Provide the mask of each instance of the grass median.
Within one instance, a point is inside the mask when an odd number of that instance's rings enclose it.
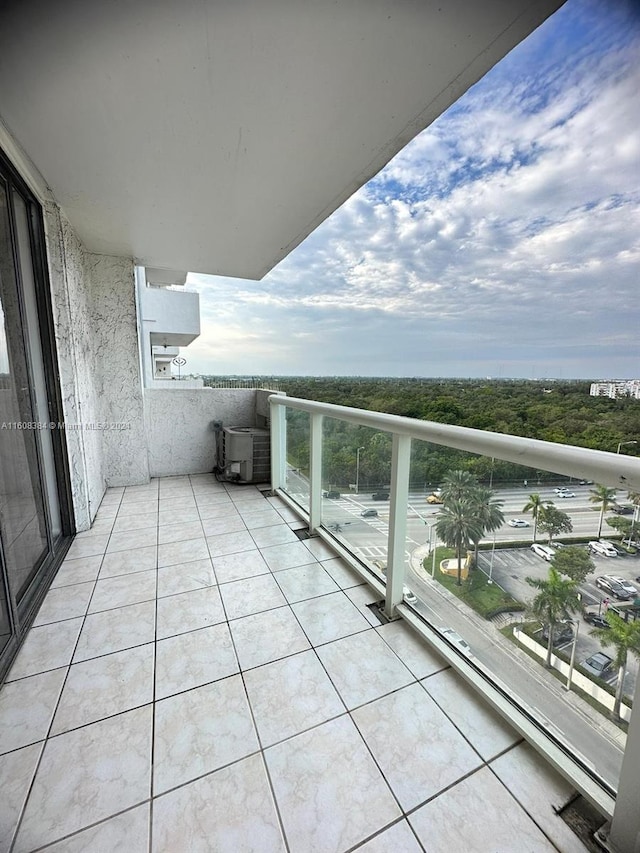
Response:
[[[478,569],[471,569],[467,579],[463,579],[460,586],[457,582],[457,575],[448,575],[440,572],[440,564],[443,560],[454,558],[456,553],[452,549],[439,546],[436,550],[436,565],[434,578],[476,612],[488,619],[500,612],[524,610],[524,606],[494,583],[490,583],[486,574]],[[431,572],[433,556],[431,553],[424,559],[423,564],[426,571]]]

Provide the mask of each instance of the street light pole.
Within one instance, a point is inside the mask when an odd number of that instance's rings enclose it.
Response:
[[[574,623],[576,627],[576,630],[574,636],[571,655],[569,669],[568,678],[566,688],[569,692],[571,690],[571,686],[573,673],[577,640],[579,632],[580,622],[576,619]]]
[[[492,577],[492,571],[494,559],[495,549],[496,536],[496,532],[494,529],[490,565],[490,569],[488,579],[488,584],[493,584]]]
[[[359,481],[360,459],[360,454],[361,450],[365,449],[364,446],[358,448],[356,454],[356,481],[355,485],[356,487],[355,492],[356,490],[356,496],[359,492]]]
[[[617,447],[616,454],[619,454],[622,446],[631,445],[637,445],[639,441],[635,440],[630,440],[628,441],[620,442]]]

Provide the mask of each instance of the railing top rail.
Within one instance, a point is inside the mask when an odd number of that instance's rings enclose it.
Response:
[[[270,395],[269,399],[271,406],[283,406],[344,421],[441,445],[571,477],[591,479],[598,484],[640,493],[640,459],[619,454],[528,438],[427,421],[280,395]]]

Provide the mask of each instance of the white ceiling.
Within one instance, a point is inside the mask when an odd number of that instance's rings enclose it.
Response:
[[[144,265],[260,279],[407,143],[559,5],[560,0],[174,0],[64,0],[54,3],[4,0],[0,14],[0,116],[45,179],[89,251],[131,256]]]

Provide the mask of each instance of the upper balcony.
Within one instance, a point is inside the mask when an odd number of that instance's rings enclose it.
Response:
[[[151,346],[182,347],[187,346],[200,335],[200,317],[199,294],[195,292],[164,287],[145,287],[140,289],[140,307],[143,329],[148,332]]]
[[[409,486],[435,444],[530,464],[544,484],[544,471],[638,488],[638,465],[629,458],[272,396],[272,487],[238,486],[204,474],[153,480],[147,485],[109,489],[91,530],[76,537],[0,695],[0,768],[10,783],[0,839],[6,850],[29,851],[56,844],[56,849],[159,851],[213,849],[225,851],[478,850],[582,851],[587,849],[569,827],[581,809],[598,821],[575,793],[580,791],[603,820],[614,813],[615,791],[635,780],[631,748],[637,743],[633,719],[628,735],[503,635],[496,624],[473,613],[425,568],[426,549],[435,544],[423,488],[420,507]],[[371,448],[388,447],[388,500],[374,501],[358,489],[334,499],[322,493],[335,485],[329,443],[332,422],[340,423],[343,449],[357,438],[359,486],[368,478]],[[610,849],[626,851],[633,821],[622,807]],[[441,626],[455,627],[472,645],[472,658],[448,641]],[[362,506],[377,506],[377,517],[362,517]],[[418,601],[402,601],[407,583]]]

